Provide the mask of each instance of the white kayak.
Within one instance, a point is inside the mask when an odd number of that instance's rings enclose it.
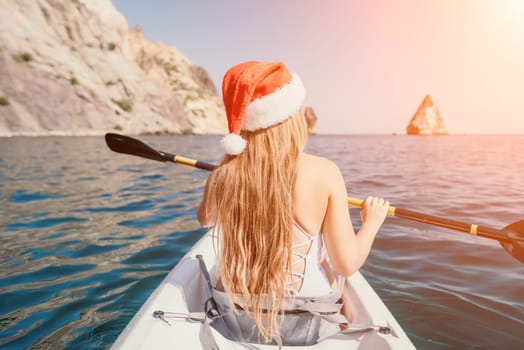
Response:
[[[191,321],[186,315],[193,313],[203,313],[205,301],[210,297],[201,274],[196,256],[202,255],[207,266],[211,269],[215,262],[215,253],[213,239],[209,231],[184,257],[172,270],[150,296],[113,344],[112,349],[142,349],[146,350],[177,349],[202,349],[201,331],[203,323]],[[392,349],[405,350],[416,349],[386,306],[360,273],[357,272],[345,280],[355,308],[355,324],[375,325],[375,330],[348,334],[337,334],[314,345],[301,347],[284,345],[283,349]],[[237,343],[224,337],[212,328],[213,337],[220,349],[246,349],[246,344]],[[253,348],[264,349],[278,349],[278,346],[270,345],[253,344]],[[181,317],[158,318],[154,316],[168,315]],[[378,327],[386,327],[390,332],[380,332]]]

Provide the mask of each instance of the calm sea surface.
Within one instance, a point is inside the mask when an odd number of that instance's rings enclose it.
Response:
[[[201,197],[207,172],[180,165],[166,164],[114,153],[108,150],[102,137],[0,138],[0,348],[11,349],[38,348],[69,349],[108,348],[148,296],[168,272],[205,232],[196,222],[196,208]],[[393,218],[388,219],[378,235],[371,255],[362,272],[396,317],[416,346],[421,349],[524,349],[524,266],[493,241],[418,223]],[[310,139],[307,151],[335,160],[343,170],[350,195],[357,197],[376,195],[385,197],[398,207],[499,228],[524,218],[524,136],[458,136],[436,137],[378,136],[318,136]],[[220,158],[219,137],[187,136],[149,136],[142,139],[162,150],[215,163]],[[360,225],[358,209],[350,209],[355,227]]]

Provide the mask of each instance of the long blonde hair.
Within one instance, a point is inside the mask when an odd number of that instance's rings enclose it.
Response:
[[[209,201],[213,208],[209,213],[212,222],[218,223],[222,231],[220,257],[220,274],[222,283],[232,303],[241,303],[254,319],[265,342],[277,337],[279,333],[279,322],[278,317],[286,292],[287,275],[285,271],[291,271],[291,262],[292,230],[294,217],[293,206],[293,197],[299,156],[307,141],[307,125],[301,111],[278,125],[253,132],[243,131],[242,136],[247,142],[247,148],[238,156],[226,155],[221,164],[213,173],[209,194]]]

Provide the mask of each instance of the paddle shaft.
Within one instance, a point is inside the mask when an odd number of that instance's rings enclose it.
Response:
[[[511,242],[512,240],[504,234],[502,230],[459,221],[421,213],[414,211],[390,206],[388,210],[389,215],[409,220],[437,226],[449,229],[468,233],[472,235],[498,240],[498,241]],[[364,201],[361,199],[348,197],[348,205],[362,208]]]
[[[468,233],[472,235],[493,239],[503,242],[511,242],[512,240],[504,234],[502,230],[459,221],[421,213],[414,211],[390,206],[388,210],[388,215],[409,220],[437,226],[449,229]],[[179,156],[169,154],[173,162],[189,165],[194,167],[211,171],[215,169],[218,166],[211,164],[202,162]],[[348,204],[352,206],[362,208],[364,200],[352,197],[348,197]]]
[[[199,161],[181,156],[173,154],[162,152],[158,152],[168,161],[169,161],[186,165],[205,170],[212,171],[217,168],[217,166],[213,164],[208,163]]]

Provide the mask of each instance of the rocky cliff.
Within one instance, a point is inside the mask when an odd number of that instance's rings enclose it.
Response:
[[[145,39],[140,28],[130,29],[123,15],[117,11],[110,0],[17,0],[0,2],[0,136],[18,135],[79,134],[100,134],[112,130],[130,134],[149,133],[225,133],[227,129],[222,103],[211,80],[205,70],[193,64],[175,48]]]
[[[407,127],[407,135],[445,135],[448,133],[441,115],[440,112],[430,96],[427,95],[411,119]]]

